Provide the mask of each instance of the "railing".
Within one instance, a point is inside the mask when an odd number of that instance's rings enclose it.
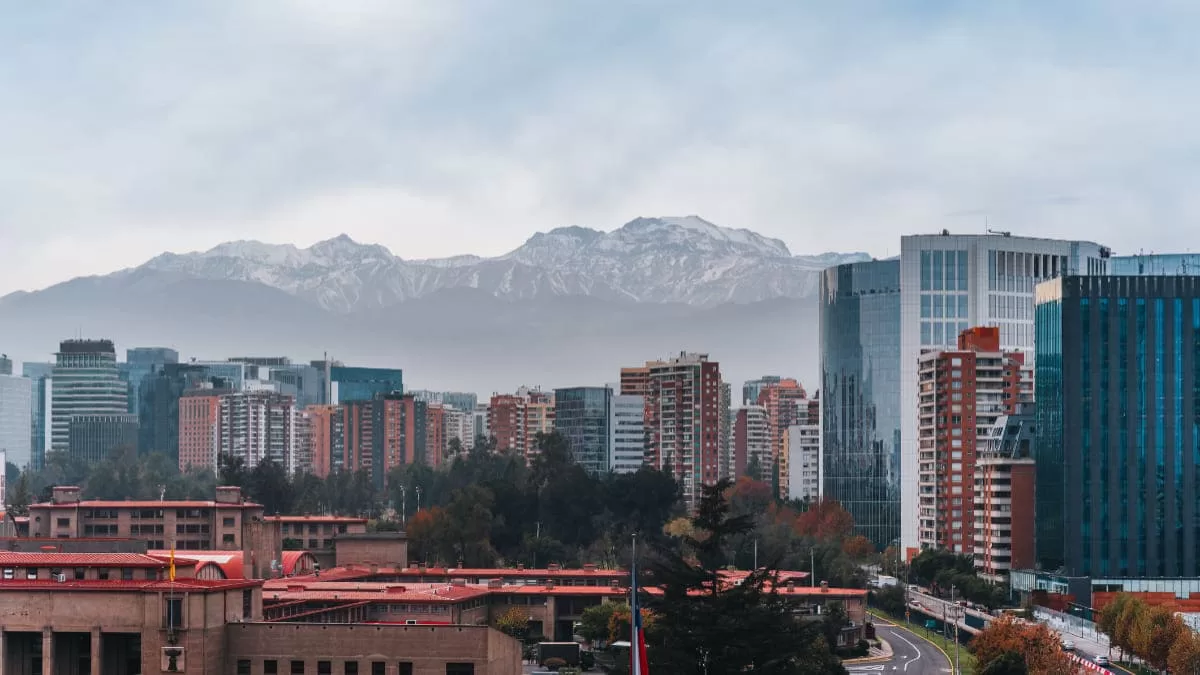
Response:
[[[1035,619],[1048,624],[1052,628],[1059,632],[1077,636],[1097,643],[1106,648],[1110,646],[1109,637],[1104,633],[1098,630],[1095,623],[1080,617],[1060,612],[1041,606],[1035,606],[1033,610]]]

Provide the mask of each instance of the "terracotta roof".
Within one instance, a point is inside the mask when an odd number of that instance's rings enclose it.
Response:
[[[309,515],[278,515],[274,516],[265,516],[264,520],[271,522],[292,523],[325,523],[348,524],[366,524],[369,520],[366,518],[343,516]]]
[[[0,589],[6,592],[22,590],[71,592],[75,591],[126,592],[140,591],[147,592],[170,591],[210,591],[231,590],[256,587],[262,582],[255,580],[204,580],[187,578],[174,581],[155,580],[69,580],[61,583],[49,580],[35,580],[17,579],[0,581]]]
[[[199,563],[197,573],[207,564],[216,565],[223,572],[225,579],[244,579],[244,555],[242,551],[208,551],[188,550],[184,552],[175,551],[177,561],[184,556]],[[147,553],[157,557],[170,556],[170,550],[154,550]]]
[[[564,595],[614,597],[628,595],[628,587],[590,586],[560,586],[548,587],[544,585],[510,585],[487,589],[492,593],[508,595]]]
[[[127,567],[164,568],[168,566],[167,560],[155,556],[132,553],[69,553],[47,552],[13,552],[1,551],[0,556],[0,566],[5,567]],[[182,561],[177,557],[177,563]]]
[[[315,563],[317,558],[307,551],[302,551],[290,550],[288,551],[283,551],[281,561],[283,574],[289,576],[293,574],[296,568],[297,564],[307,556]]]
[[[59,503],[47,502],[32,504],[29,508],[72,509],[76,508],[107,509],[136,508],[141,509],[215,508],[262,508],[262,505],[253,502],[233,503],[206,501],[181,500],[177,501],[168,500],[164,501],[149,500],[143,501],[103,500],[85,500],[80,502],[68,503]]]
[[[442,584],[329,583],[297,584],[294,579],[276,579],[264,584],[264,600],[277,601],[327,601],[331,600],[387,602],[412,602],[449,604],[489,595],[489,589],[478,586],[457,586]]]

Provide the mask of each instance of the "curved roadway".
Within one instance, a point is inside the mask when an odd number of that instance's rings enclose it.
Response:
[[[893,657],[887,662],[873,664],[847,665],[847,670],[851,673],[879,673],[895,675],[946,675],[952,672],[951,664],[944,654],[935,646],[901,627],[891,623],[886,623],[876,617],[875,624],[877,635],[888,642],[893,650]]]

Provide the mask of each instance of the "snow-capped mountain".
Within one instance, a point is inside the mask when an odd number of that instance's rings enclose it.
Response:
[[[378,309],[450,288],[475,288],[509,301],[575,295],[641,302],[677,302],[706,307],[730,302],[743,303],[778,298],[802,298],[814,294],[820,269],[843,262],[867,259],[865,254],[826,253],[814,256],[793,256],[784,243],[747,230],[720,227],[697,216],[677,218],[638,218],[609,233],[582,227],[565,227],[534,235],[518,249],[493,259],[466,255],[438,260],[403,260],[381,246],[361,244],[344,235],[305,248],[248,241],[227,242],[202,253],[162,254],[138,268],[117,273],[127,275],[144,269],[202,279],[257,282],[319,304],[322,308],[337,312]]]

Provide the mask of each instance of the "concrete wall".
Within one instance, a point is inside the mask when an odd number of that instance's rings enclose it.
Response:
[[[397,675],[400,662],[413,663],[413,675],[444,675],[447,663],[473,663],[476,675],[519,675],[522,671],[520,646],[518,642],[490,628],[478,626],[423,626],[248,623],[228,625],[225,672],[236,673],[238,660],[250,660],[252,675],[262,675],[264,659],[277,660],[280,673],[290,672],[291,660],[305,661],[306,672],[316,673],[318,661],[331,661],[333,673],[339,672],[346,661],[358,661],[360,673],[370,674],[372,661],[386,662],[388,675]]]
[[[405,568],[408,562],[408,543],[400,534],[392,537],[367,535],[360,537],[349,535],[335,538],[336,556],[336,565],[340,567],[355,564],[377,564],[381,566]]]

